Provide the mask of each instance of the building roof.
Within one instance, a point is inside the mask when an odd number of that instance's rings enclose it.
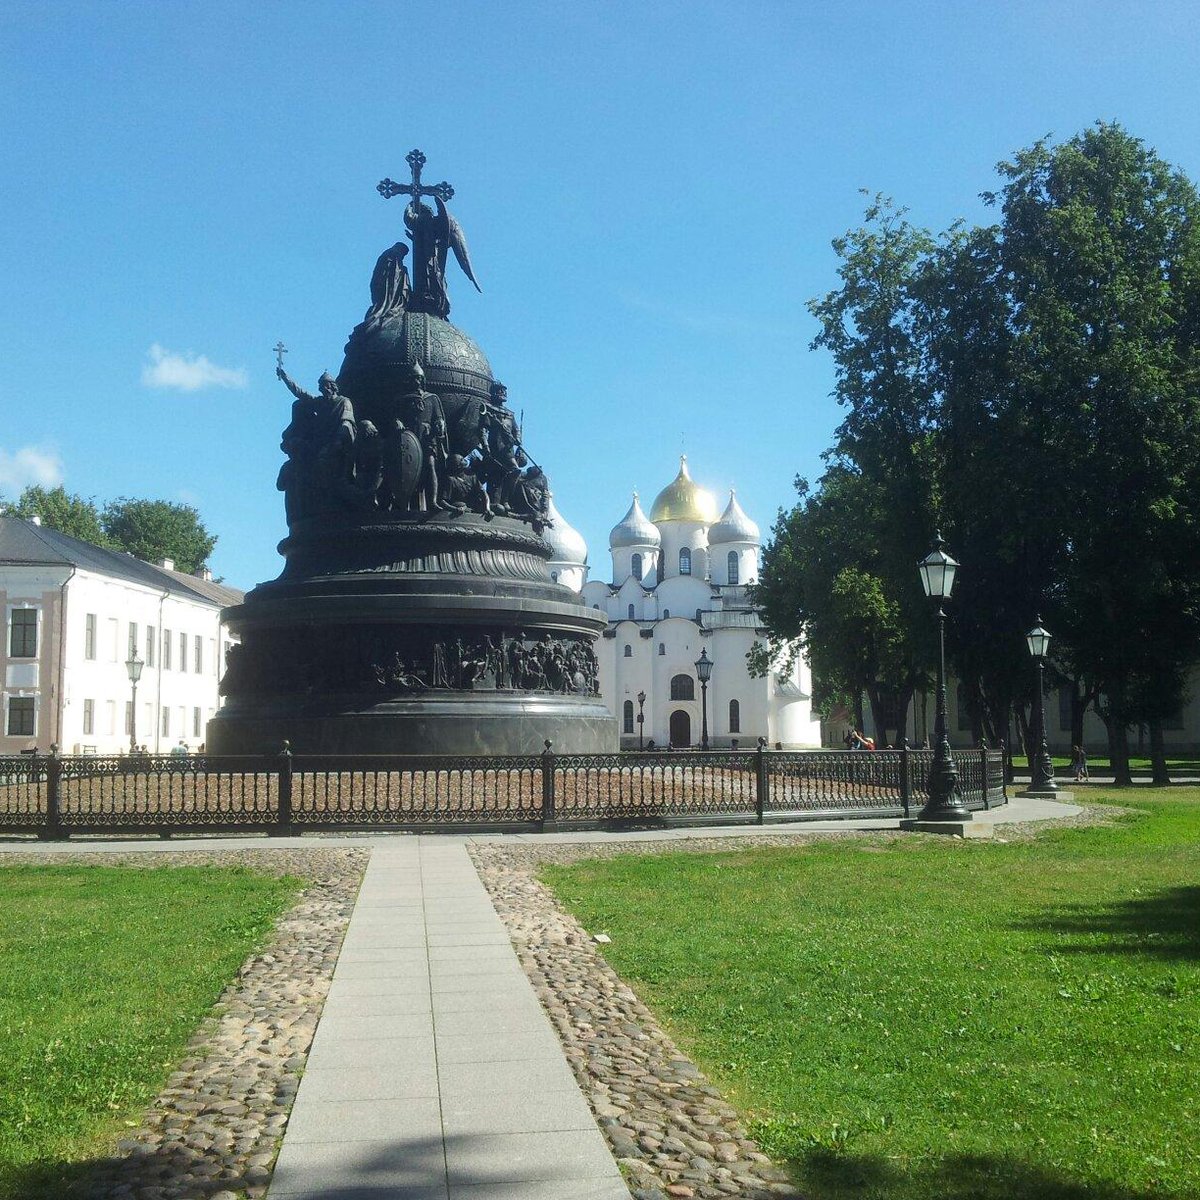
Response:
[[[554,503],[553,494],[548,494],[547,500],[550,525],[542,534],[543,538],[550,547],[552,553],[551,562],[578,565],[587,565],[587,546],[582,536],[566,520],[561,514]]]
[[[760,538],[759,527],[750,519],[737,502],[735,493],[731,490],[728,506],[718,521],[709,528],[709,545],[714,545],[733,542],[747,542],[757,544]]]
[[[688,473],[686,456],[681,456],[679,473],[674,481],[661,491],[655,500],[650,513],[650,520],[656,524],[667,521],[683,521],[709,525],[717,519],[718,512],[715,500],[711,493],[694,482]]]
[[[661,543],[661,535],[657,528],[647,519],[640,506],[638,494],[635,490],[629,511],[611,531],[609,537],[610,549],[634,547],[658,547]]]
[[[143,561],[127,553],[99,547],[50,528],[14,516],[0,516],[0,565],[69,565],[88,571],[217,606],[239,603],[244,594],[235,589],[174,570],[168,570]]]

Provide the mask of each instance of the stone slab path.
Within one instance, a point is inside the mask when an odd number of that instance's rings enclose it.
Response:
[[[414,839],[374,847],[284,1138],[268,1195],[271,1200],[618,1200],[628,1200],[628,1189],[563,1056],[559,1041],[532,989],[461,840]]]

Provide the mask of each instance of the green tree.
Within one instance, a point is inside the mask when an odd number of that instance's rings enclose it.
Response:
[[[752,654],[751,668],[763,674],[776,655],[806,651],[814,679],[815,701],[824,708],[838,702],[849,707],[862,729],[862,697],[867,696],[876,730],[884,731],[886,723],[885,696],[911,692],[913,682],[909,630],[901,607],[890,595],[882,574],[887,565],[879,543],[863,533],[880,518],[886,495],[872,481],[845,466],[830,467],[816,492],[810,493],[804,480],[796,480],[800,501],[792,510],[779,516],[764,554],[759,583],[753,589],[754,600],[762,609],[771,640]]]
[[[1200,651],[1200,517],[1197,511],[1196,462],[1200,452],[1200,353],[1196,317],[1200,307],[1200,200],[1191,182],[1118,125],[1102,123],[1056,147],[1041,141],[999,168],[1005,184],[991,199],[1001,210],[1000,266],[1008,297],[1013,402],[1024,411],[1029,435],[1019,448],[1038,468],[1021,472],[1021,487],[1040,481],[1040,499],[1053,513],[1035,547],[1038,577],[1045,580],[1048,617],[1100,694],[1117,781],[1129,781],[1127,728],[1137,720],[1162,721],[1162,705],[1179,703],[1184,676]]]
[[[777,523],[764,563],[759,593],[768,629],[777,641],[801,633],[819,689],[856,698],[866,692],[878,732],[903,730],[914,690],[924,680],[931,657],[931,617],[921,598],[915,563],[926,552],[933,531],[934,483],[937,478],[934,395],[928,383],[919,291],[920,268],[935,245],[927,232],[913,227],[890,201],[877,195],[868,204],[863,225],[832,243],[840,258],[839,287],[809,305],[820,326],[811,347],[830,350],[836,369],[835,396],[846,411],[817,490]],[[889,699],[895,700],[899,718],[886,718]]]
[[[16,501],[3,507],[6,514],[29,520],[36,516],[44,526],[98,546],[109,547],[111,543],[102,527],[100,513],[93,499],[66,492],[62,485],[49,489],[34,485],[26,487]]]
[[[101,518],[104,531],[115,544],[139,558],[152,562],[165,558],[173,559],[177,570],[191,573],[204,566],[218,539],[208,532],[194,507],[160,500],[143,500],[120,498],[105,505]]]

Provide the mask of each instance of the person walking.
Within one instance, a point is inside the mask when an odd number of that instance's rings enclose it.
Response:
[[[1081,745],[1076,745],[1072,747],[1074,779],[1077,782],[1089,781],[1087,753]]]

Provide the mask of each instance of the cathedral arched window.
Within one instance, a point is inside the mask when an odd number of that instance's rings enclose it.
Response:
[[[641,581],[643,573],[643,561],[641,553],[633,553],[631,561],[631,571],[634,578]]]
[[[662,617],[664,620],[670,618],[670,609],[664,609],[663,612]]]
[[[632,700],[626,700],[623,705],[623,733],[631,735],[634,731],[634,708]]]
[[[729,733],[740,733],[740,706],[738,700],[734,699],[729,701]]]
[[[559,575],[558,571],[552,571],[552,582],[558,583]]]
[[[692,567],[691,556],[691,550],[687,547],[682,547],[679,552],[679,573],[682,575],[690,575]]]
[[[675,701],[689,701],[695,699],[694,680],[689,674],[679,674],[672,677],[670,685],[670,700]]]
[[[665,643],[659,642],[658,652],[659,656],[665,656],[666,652]]]
[[[632,647],[629,643],[624,646],[624,658],[632,658]]]
[[[632,602],[628,606],[628,620],[635,620],[635,606]]]
[[[728,583],[736,586],[739,582],[739,557],[736,551],[729,551],[727,558],[727,567]]]

